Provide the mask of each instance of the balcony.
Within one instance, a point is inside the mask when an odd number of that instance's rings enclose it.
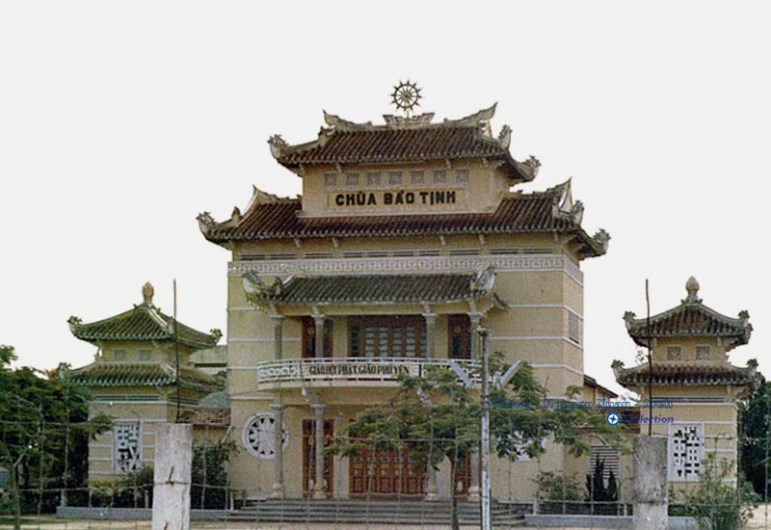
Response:
[[[454,365],[461,368],[476,380],[481,370],[481,364],[477,361],[454,359],[397,358],[324,358],[292,359],[262,362],[257,365],[258,389],[263,390],[271,390],[280,387],[285,389],[309,387],[313,388],[328,387],[396,387],[399,374],[419,376],[426,367],[433,366],[450,368]]]

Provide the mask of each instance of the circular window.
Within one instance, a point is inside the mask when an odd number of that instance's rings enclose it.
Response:
[[[244,447],[254,456],[261,459],[272,459],[275,455],[275,419],[273,413],[258,413],[250,418],[246,423],[244,427],[242,439]],[[289,435],[286,424],[282,424],[282,451],[286,449]]]

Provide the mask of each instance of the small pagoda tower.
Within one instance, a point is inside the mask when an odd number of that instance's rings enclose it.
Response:
[[[618,383],[641,396],[640,433],[645,434],[652,423],[652,434],[668,436],[668,474],[670,482],[679,487],[698,481],[706,458],[713,452],[717,463],[725,458],[736,470],[737,452],[737,398],[754,385],[758,378],[756,361],[752,360],[743,368],[730,364],[727,355],[733,348],[748,343],[752,329],[747,311],[740,312],[737,318],[728,317],[704,305],[698,296],[699,284],[692,276],[686,283],[687,296],[677,307],[651,317],[638,319],[629,311],[624,316],[629,335],[639,347],[651,347],[653,369],[646,363],[626,369],[621,361],[614,361],[612,366]],[[649,409],[648,379],[651,383],[653,408]]]
[[[90,408],[91,415],[105,414],[113,417],[113,430],[97,437],[89,445],[89,478],[93,481],[113,480],[123,473],[137,470],[143,465],[152,465],[155,441],[155,428],[158,423],[173,422],[182,417],[189,417],[203,397],[224,388],[220,379],[195,368],[190,362],[192,352],[215,347],[222,333],[214,328],[208,335],[177,322],[153,304],[154,287],[148,282],[142,288],[143,302],[130,310],[97,322],[83,323],[79,317],[70,317],[68,321],[73,335],[98,347],[94,362],[84,367],[66,372],[66,377],[89,388],[94,399]]]

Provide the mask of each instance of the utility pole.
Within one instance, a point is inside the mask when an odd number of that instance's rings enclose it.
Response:
[[[489,397],[491,378],[489,363],[488,340],[489,335],[486,329],[478,327],[477,332],[479,336],[482,361],[482,377],[480,389],[482,419],[481,420],[481,445],[480,449],[481,459],[481,530],[492,530],[491,507],[490,447],[490,404]],[[502,389],[509,383],[522,365],[521,361],[516,361],[502,374],[497,374],[492,382],[495,389]],[[452,365],[450,366],[457,372],[468,387],[473,385],[472,379],[459,368]]]
[[[173,307],[173,334],[175,353],[175,373],[176,395],[176,417],[175,422],[179,424],[181,416],[181,405],[180,382],[180,367],[179,346],[178,333],[177,310],[177,284],[176,279],[173,279],[173,296],[174,300]]]
[[[489,359],[487,343],[488,333],[486,329],[479,327],[478,331],[481,347],[482,364],[481,399],[481,410],[482,414],[481,425],[481,504],[481,530],[491,530],[491,498],[490,475],[490,422],[489,399],[489,381],[490,377],[489,368]]]

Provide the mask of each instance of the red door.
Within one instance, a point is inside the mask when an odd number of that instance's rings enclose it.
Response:
[[[365,450],[357,457],[351,458],[349,469],[349,485],[351,494],[358,496],[376,496],[385,497],[408,496],[422,497],[425,493],[425,473],[421,470],[416,470],[414,461],[406,449],[400,452],[372,451]]]

